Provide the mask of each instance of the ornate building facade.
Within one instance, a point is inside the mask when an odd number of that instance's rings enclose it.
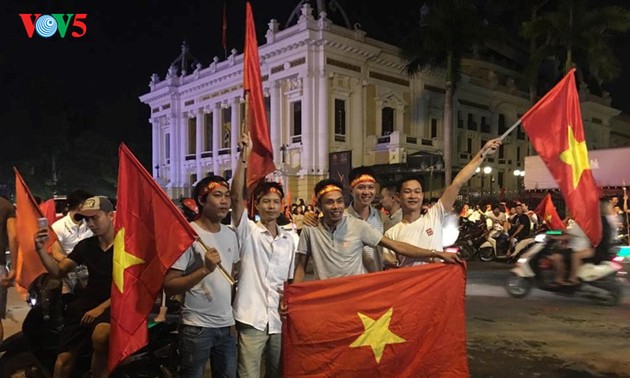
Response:
[[[288,185],[294,198],[310,198],[314,183],[329,176],[329,158],[331,153],[349,151],[352,166],[373,166],[381,178],[389,180],[411,171],[424,176],[426,191],[439,191],[443,185],[443,99],[445,76],[439,72],[425,72],[413,78],[407,75],[397,47],[369,38],[364,31],[349,25],[337,25],[328,18],[324,8],[315,12],[309,4],[302,1],[294,13],[297,23],[282,30],[276,20],[269,21],[265,43],[259,47],[263,85],[277,170],[274,179]],[[139,98],[151,108],[153,175],[172,198],[189,195],[194,182],[211,173],[230,177],[237,161],[237,146],[245,107],[242,87],[243,55],[234,50],[224,62],[217,58],[207,67],[198,64],[189,70],[189,52],[184,44],[180,57],[162,78],[155,74],[151,78],[149,92]],[[463,61],[464,77],[458,85],[454,100],[453,155],[454,175],[486,141],[500,135],[531,107],[519,66],[470,57]],[[523,181],[514,171],[523,169],[524,156],[534,153],[523,131],[519,128],[508,136],[502,149],[486,163],[493,169],[473,178],[463,192],[506,192],[518,190]],[[586,88],[581,88],[582,111],[589,149],[630,146],[630,120],[610,105],[610,99],[591,95]]]

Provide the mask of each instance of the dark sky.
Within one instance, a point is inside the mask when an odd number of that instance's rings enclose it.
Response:
[[[48,106],[69,108],[88,128],[91,123],[111,126],[109,133],[114,139],[150,142],[149,108],[139,103],[138,96],[147,92],[150,75],[157,72],[163,78],[169,65],[178,56],[183,39],[188,42],[194,55],[206,66],[216,54],[223,60],[223,49],[221,45],[221,25],[223,0],[134,0],[130,1],[62,0],[2,0],[4,12],[0,14],[0,95],[0,123],[4,114],[16,107]],[[338,0],[344,7],[352,22],[360,22],[368,36],[379,37],[393,44],[415,17],[415,11],[423,1],[397,0],[395,7],[379,3],[367,6],[363,0]],[[18,13],[87,13],[87,34],[79,39],[67,35],[63,40],[57,35],[46,39],[35,35],[29,40]],[[259,42],[263,42],[268,20],[277,18],[282,28],[298,0],[252,0]],[[242,52],[244,21],[244,0],[226,0],[228,21],[228,49],[235,48]],[[630,59],[624,57],[627,71],[620,80],[608,86],[612,93],[615,105],[630,113],[630,96],[625,96],[630,80]],[[630,50],[630,38],[619,38],[618,53],[627,55]],[[11,133],[15,125],[2,124],[3,133]]]

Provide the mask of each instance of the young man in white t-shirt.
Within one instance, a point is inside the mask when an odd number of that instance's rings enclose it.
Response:
[[[295,251],[298,246],[293,232],[286,231],[278,225],[278,219],[282,212],[284,192],[280,184],[273,182],[263,182],[254,189],[252,196],[257,213],[261,217],[259,222],[250,221],[244,204],[243,191],[245,163],[251,146],[249,136],[244,135],[241,158],[236,168],[231,190],[232,204],[232,224],[237,233],[240,245],[240,263],[238,288],[233,307],[238,333],[238,374],[240,378],[261,378],[261,371],[262,356],[266,355],[264,378],[281,378],[281,340],[282,320],[279,312],[280,294],[286,282],[293,277]]]
[[[221,176],[210,176],[203,179],[195,186],[193,194],[200,210],[200,217],[190,224],[205,244],[210,247],[207,252],[196,243],[184,252],[168,271],[164,280],[164,289],[168,295],[184,294],[179,331],[180,376],[202,378],[206,363],[210,358],[212,377],[236,377],[237,363],[237,342],[235,324],[231,306],[232,294],[232,287],[217,268],[220,263],[232,275],[232,266],[239,261],[238,244],[236,232],[220,222],[227,216],[231,203],[228,183]]]
[[[306,269],[309,259],[313,258],[314,279],[323,279],[356,275],[368,273],[363,263],[363,247],[367,245],[371,247],[381,246],[405,255],[417,257],[430,257],[439,258],[449,263],[457,263],[462,262],[456,255],[429,248],[422,248],[403,242],[384,237],[381,233],[366,222],[346,214],[344,208],[343,188],[341,183],[332,179],[326,179],[317,183],[314,190],[317,204],[323,215],[317,227],[305,226],[300,236],[300,240],[298,244],[294,282],[301,282],[305,280]]]
[[[424,197],[421,179],[417,177],[406,177],[400,182],[398,190],[403,217],[402,221],[387,231],[385,236],[398,241],[403,241],[426,249],[442,251],[444,247],[442,240],[442,231],[444,218],[450,213],[461,188],[473,175],[488,154],[496,153],[502,141],[497,138],[487,142],[475,156],[456,176],[435,205],[431,206],[423,216],[422,211],[422,205]],[[430,258],[412,258],[399,255],[399,267],[412,266],[429,262]],[[391,253],[390,250],[383,253]]]

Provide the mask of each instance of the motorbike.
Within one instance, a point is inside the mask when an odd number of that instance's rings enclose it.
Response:
[[[23,322],[21,331],[4,340],[0,345],[0,377],[26,376],[35,378],[52,376],[58,349],[58,342],[63,323],[63,315],[66,303],[62,295],[62,281],[44,272],[29,285],[27,301],[31,308]],[[149,343],[122,361],[111,374],[110,377],[174,377],[177,365],[177,304],[170,303],[163,317],[164,321],[155,322],[153,315],[149,316]],[[90,377],[91,350],[81,350],[77,358],[72,377]]]
[[[554,279],[555,273],[553,266],[548,258],[553,253],[561,248],[559,242],[553,240],[547,236],[555,231],[548,231],[545,233],[537,235],[534,243],[520,257],[506,282],[506,289],[509,295],[516,298],[522,298],[528,295],[533,287],[543,290],[571,296],[581,296],[591,299],[595,304],[614,306],[619,304],[622,293],[621,284],[617,278],[617,273],[623,268],[618,264],[613,262],[614,254],[609,252],[607,257],[597,264],[585,260],[578,270],[578,276],[580,284],[573,286],[557,286],[552,284]]]
[[[509,257],[507,256],[510,246],[509,238],[506,235],[497,233],[494,237],[495,243],[495,247],[491,242],[487,240],[481,244],[478,251],[480,260],[487,262],[495,260],[503,260],[507,263],[511,263],[518,260],[518,259],[522,254],[534,241],[534,237],[531,236],[518,241]]]
[[[484,220],[475,221],[471,221],[464,217],[460,217],[459,235],[454,245],[458,247],[460,257],[465,260],[470,260],[478,254],[479,247],[486,241],[486,236],[487,228]]]

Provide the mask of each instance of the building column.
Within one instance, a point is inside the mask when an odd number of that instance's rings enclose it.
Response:
[[[199,108],[196,112],[196,146],[195,150],[196,162],[196,172],[197,180],[199,180],[203,177],[202,170],[201,156],[203,148],[203,141],[204,127],[203,123],[204,117],[204,113],[203,108]]]
[[[188,151],[188,122],[189,116],[187,112],[182,112],[180,119],[180,124],[179,131],[178,135],[180,139],[178,144],[180,149],[180,153],[178,155],[180,160],[179,165],[179,180],[178,180],[180,188],[183,190],[188,187],[188,181],[186,165],[186,158]]]
[[[231,169],[233,173],[235,172],[237,163],[239,158],[238,146],[241,135],[241,127],[240,106],[241,102],[240,97],[234,97],[231,102],[231,144]]]
[[[167,119],[169,134],[169,142],[170,146],[169,150],[170,157],[168,162],[169,166],[169,173],[168,177],[169,181],[169,187],[173,188],[177,186],[178,168],[179,160],[177,156],[178,150],[177,145],[178,139],[177,134],[177,123],[176,125],[177,118],[173,115],[168,115]]]
[[[349,120],[347,136],[352,152],[352,159],[351,166],[358,166],[363,165],[363,157],[365,149],[365,130],[363,126],[364,119],[363,114],[363,98],[365,89],[360,79],[352,80],[352,91],[348,102],[349,108]]]
[[[213,120],[212,131],[213,135],[212,142],[212,170],[215,175],[219,175],[219,167],[218,162],[219,158],[220,140],[221,116],[220,118],[221,110],[221,103],[215,103],[213,111]]]
[[[334,132],[331,132],[329,106],[329,79],[324,68],[319,72],[318,95],[318,111],[314,113],[318,114],[317,127],[317,133],[316,137],[317,149],[315,159],[316,164],[314,167],[317,173],[323,175],[327,175],[328,165],[328,156],[330,143],[330,139],[334,136]]]
[[[158,118],[150,118],[149,121],[152,125],[152,164],[151,168],[153,173],[153,178],[158,178],[159,174],[160,162],[160,123]]]
[[[375,99],[375,134],[376,138],[381,137],[382,135],[382,115],[383,101],[379,99]],[[366,104],[366,106],[371,106],[368,104]]]
[[[272,151],[274,155],[274,162],[276,166],[280,166],[282,163],[282,154],[280,148],[284,143],[282,138],[281,115],[281,98],[280,94],[281,84],[279,81],[274,81],[270,87],[270,126],[269,124],[272,147]]]
[[[309,71],[305,73],[303,80],[303,94],[301,103],[302,109],[302,133],[301,138],[303,150],[303,153],[301,157],[301,164],[306,174],[311,174],[313,169],[314,153],[313,143],[316,131],[316,126],[313,120],[312,112],[313,90],[313,82],[312,73]]]

